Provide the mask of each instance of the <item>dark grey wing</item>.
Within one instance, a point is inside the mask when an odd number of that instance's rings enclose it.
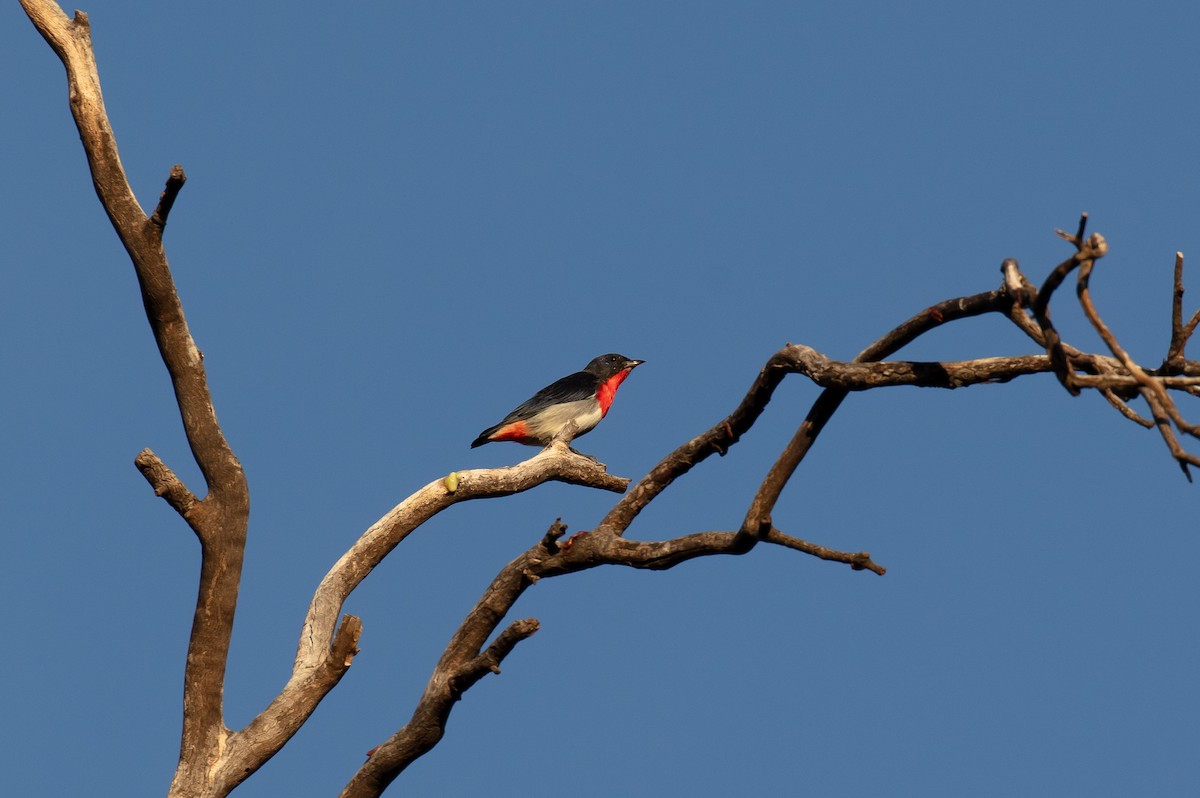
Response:
[[[584,400],[595,395],[597,387],[597,378],[592,374],[582,371],[567,376],[542,389],[507,415],[501,424],[531,418],[547,406],[569,402]]]

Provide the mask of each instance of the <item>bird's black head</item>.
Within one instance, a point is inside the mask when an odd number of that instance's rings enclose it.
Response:
[[[619,354],[612,353],[597,357],[588,363],[584,371],[595,375],[602,379],[606,379],[623,371],[631,370],[645,361],[633,359]]]

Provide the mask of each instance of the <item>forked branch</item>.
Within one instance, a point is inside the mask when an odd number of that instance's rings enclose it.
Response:
[[[1074,234],[1060,233],[1077,250],[1034,289],[1013,259],[1004,260],[1001,288],[932,305],[893,329],[848,363],[835,361],[806,346],[790,343],[769,358],[733,412],[662,459],[588,532],[562,541],[567,527],[557,521],[540,541],[503,568],[449,642],[410,721],[377,749],[346,787],[345,796],[377,796],[408,765],[440,740],[454,703],[539,628],[536,619],[519,620],[496,632],[525,589],[539,580],[608,565],[663,571],[702,556],[743,554],[763,542],[881,575],[886,571],[865,552],[841,552],[781,532],[772,517],[777,501],[826,424],[851,392],[902,385],[953,389],[1051,371],[1072,395],[1094,388],[1127,419],[1156,428],[1186,475],[1200,460],[1182,448],[1174,431],[1200,438],[1200,427],[1184,420],[1171,391],[1200,394],[1200,364],[1185,359],[1186,344],[1200,323],[1200,311],[1183,322],[1183,255],[1176,256],[1170,344],[1163,365],[1155,370],[1137,364],[1102,320],[1092,301],[1088,279],[1108,245],[1097,233],[1085,239],[1086,213]],[[187,177],[180,165],[172,168],[154,211],[148,216],[129,185],[105,109],[86,13],[70,18],[51,0],[21,0],[24,10],[66,68],[71,111],[81,137],[97,194],[135,268],[148,321],[171,379],[188,443],[207,485],[201,499],[149,448],[134,461],[149,484],[192,528],[202,543],[200,581],[186,668],[180,760],[170,794],[177,796],[223,796],[252,774],[289,740],[350,668],[363,629],[359,618],[340,614],[346,598],[406,536],[441,511],[461,501],[510,495],[553,480],[622,493],[629,481],[607,474],[602,465],[569,450],[570,429],[537,455],[511,468],[456,471],[419,489],[370,527],[330,570],[316,590],[304,622],[290,679],[275,699],[246,728],[233,732],[224,725],[222,694],[247,532],[249,494],[242,468],[218,423],[201,353],[191,335],[163,247],[163,231]],[[631,541],[625,534],[640,512],[672,483],[713,454],[724,455],[754,425],[787,374],[802,374],[825,389],[764,477],[737,529],[691,533],[660,541]],[[1003,313],[1043,352],[956,362],[883,361],[915,338],[944,324],[987,313]],[[1079,303],[1111,354],[1088,354],[1064,342],[1050,319],[1050,303],[1067,276],[1077,269]],[[1152,419],[1143,418],[1128,405],[1141,396]]]
[[[1060,357],[1067,368],[1059,378],[1079,389],[1093,388],[1136,417],[1118,396],[1151,384],[1155,393],[1172,389],[1194,391],[1200,383],[1200,367],[1185,360],[1174,365],[1173,373],[1148,374],[1115,345],[1112,357],[1084,353],[1060,340],[1049,323],[1048,300],[1071,269],[1081,268],[1082,281],[1106,248],[1099,235],[1082,242],[1086,215],[1072,241],[1080,242],[1076,256],[1055,268],[1040,292],[1032,287],[1012,258],[1003,262],[1004,283],[999,290],[940,302],[907,320],[867,348],[851,363],[836,362],[806,346],[789,344],[768,360],[734,412],[663,459],[610,511],[592,532],[578,533],[564,544],[565,525],[557,520],[539,543],[505,566],[454,635],[436,668],[410,721],[375,749],[342,792],[342,798],[375,798],[416,759],[441,740],[451,709],[469,683],[458,678],[464,663],[476,663],[474,674],[482,674],[479,664],[488,660],[483,647],[527,587],[542,579],[606,565],[665,570],[698,557],[745,553],[763,541],[882,575],[886,571],[865,552],[841,552],[785,534],[773,525],[770,512],[791,475],[836,409],[851,392],[900,385],[949,388],[999,382],[1053,370],[1053,358]],[[623,536],[632,521],[644,507],[692,467],[714,453],[722,455],[756,422],[785,374],[802,374],[825,388],[794,437],[762,483],[738,531],[697,533],[662,541],[632,541]],[[1058,350],[1044,354],[929,363],[879,361],[924,333],[946,323],[987,313],[1002,313],[1040,346]],[[520,621],[532,630],[536,621]],[[1024,308],[1038,306],[1029,316]]]
[[[162,244],[162,233],[186,178],[182,166],[173,166],[154,212],[148,216],[134,197],[118,155],[116,141],[104,107],[87,16],[81,12],[69,19],[55,3],[44,0],[21,0],[30,19],[62,61],[67,73],[71,111],[80,133],[98,197],[135,266],[147,317],[173,384],[187,439],[207,485],[207,494],[199,500],[168,465],[147,448],[136,457],[136,466],[154,489],[191,527],[203,543],[200,584],[185,673],[184,720],[180,758],[170,794],[180,796],[225,795],[267,761],[295,732],[350,667],[363,626],[353,615],[336,622],[346,596],[402,538],[437,512],[459,501],[516,493],[551,479],[623,492],[629,481],[608,475],[600,464],[575,454],[561,441],[527,462],[513,468],[457,472],[418,491],[373,526],[332,569],[316,593],[304,627],[292,676],[277,698],[243,730],[232,731],[225,727],[222,696],[247,531],[249,496],[244,474],[216,419],[202,356],[191,336]],[[504,638],[489,654],[494,659],[503,656],[510,638]]]
[[[341,798],[377,798],[399,774],[442,739],[451,710],[466,688],[487,672],[500,672],[485,665],[498,663],[515,645],[538,628],[533,618],[514,623],[489,646],[487,642],[524,591],[544,578],[567,575],[609,564],[649,570],[666,570],[699,557],[741,554],[748,550],[737,531],[700,532],[664,541],[633,541],[614,534],[598,532],[576,534],[568,546],[559,542],[568,528],[558,518],[542,538],[502,569],[455,633],[434,670],[409,722],[386,741],[369,751],[368,758],[341,793]],[[867,552],[845,553],[812,544],[770,528],[763,537],[764,541],[882,575],[886,569],[873,562]]]
[[[1189,465],[1200,465],[1200,459],[1186,451],[1175,436],[1172,423],[1180,430],[1195,437],[1200,437],[1200,428],[1184,420],[1168,390],[1171,378],[1151,375],[1136,363],[1101,318],[1091,298],[1090,281],[1094,260],[1088,260],[1081,263],[1077,283],[1077,295],[1087,318],[1128,375],[1132,378],[1137,391],[1149,407],[1155,427],[1188,480],[1192,481]],[[1171,350],[1178,344],[1181,352],[1186,338],[1176,325],[1172,326],[1179,336],[1172,335]],[[1176,258],[1176,284],[1181,285],[1182,256]],[[1183,293],[1177,290],[1176,297]],[[1172,359],[1169,352],[1167,362]]]
[[[220,748],[227,733],[223,720],[223,684],[242,564],[249,505],[248,489],[242,469],[217,421],[201,354],[189,331],[160,238],[170,202],[161,203],[157,221],[146,215],[128,183],[103,101],[87,15],[81,12],[69,19],[57,4],[48,0],[21,0],[28,17],[63,63],[67,75],[69,103],[85,151],[97,195],[134,265],[147,318],[170,377],[189,446],[206,483],[207,495],[198,501],[169,468],[148,451],[138,457],[138,466],[154,488],[181,514],[203,543],[200,580],[184,680],[184,718],[177,786],[202,775],[208,755]],[[163,197],[173,200],[183,182],[182,169],[173,172]]]

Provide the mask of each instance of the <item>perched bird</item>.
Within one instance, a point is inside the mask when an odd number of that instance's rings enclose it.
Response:
[[[576,439],[591,430],[607,415],[618,388],[633,368],[645,362],[616,354],[607,354],[595,358],[581,371],[569,375],[542,389],[507,415],[501,422],[483,431],[471,444],[472,449],[490,442],[511,441],[528,445],[545,446],[572,420],[577,426]]]

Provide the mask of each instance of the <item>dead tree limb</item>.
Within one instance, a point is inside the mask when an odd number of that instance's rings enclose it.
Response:
[[[733,413],[666,456],[588,532],[560,542],[567,528],[558,520],[536,544],[503,568],[449,642],[410,721],[376,749],[345,789],[345,796],[376,796],[413,761],[441,740],[453,703],[539,628],[536,619],[517,620],[495,634],[523,591],[541,579],[609,565],[664,571],[701,556],[743,554],[763,542],[882,575],[886,571],[865,552],[840,552],[782,532],[771,517],[779,497],[828,421],[851,392],[902,385],[954,389],[1052,371],[1072,396],[1094,388],[1127,419],[1156,429],[1187,476],[1200,459],[1184,450],[1174,431],[1200,438],[1200,426],[1186,421],[1171,391],[1200,395],[1200,364],[1184,358],[1185,346],[1200,322],[1200,312],[1183,322],[1183,255],[1176,254],[1170,342],[1164,364],[1155,370],[1137,364],[1102,320],[1091,298],[1089,278],[1108,245],[1097,233],[1085,239],[1086,213],[1074,234],[1058,233],[1077,249],[1035,289],[1012,258],[1004,261],[1001,288],[937,303],[900,324],[848,363],[835,361],[804,345],[789,344],[770,357]],[[602,465],[569,450],[570,429],[539,454],[511,468],[456,471],[419,489],[368,529],[318,585],[303,625],[291,676],[277,697],[242,730],[229,730],[224,723],[223,689],[247,533],[249,494],[244,472],[218,422],[202,356],[191,335],[163,247],[162,234],[187,176],[178,164],[171,169],[155,210],[147,215],[130,188],[104,106],[86,13],[68,17],[52,0],[20,0],[28,16],[65,66],[71,107],[99,199],[135,267],[146,315],[173,386],[185,434],[207,488],[201,499],[150,449],[141,451],[134,463],[151,486],[188,524],[202,543],[200,578],[186,666],[180,757],[171,796],[225,796],[285,745],[352,665],[363,626],[356,616],[339,617],[346,598],[406,536],[441,511],[461,501],[510,495],[553,480],[623,493],[629,481],[608,474]],[[671,484],[713,454],[724,455],[754,424],[787,374],[801,374],[824,388],[794,435],[764,477],[737,530],[698,532],[658,541],[631,541],[625,534],[639,513]],[[1044,352],[950,362],[882,361],[925,332],[942,325],[987,313],[1003,313]],[[1078,269],[1077,294],[1085,314],[1111,354],[1088,354],[1063,341],[1050,319],[1050,302],[1068,275]],[[1139,396],[1149,407],[1151,419],[1142,418],[1128,403]]]
[[[148,452],[139,457],[139,466],[157,493],[169,501],[201,540],[202,557],[198,595],[184,677],[184,719],[177,784],[194,778],[207,764],[205,755],[220,749],[228,733],[223,722],[223,687],[243,557],[250,500],[245,476],[217,421],[201,354],[190,333],[161,242],[170,202],[161,205],[156,220],[145,213],[132,191],[120,161],[116,141],[105,110],[87,15],[80,11],[69,19],[56,3],[43,0],[21,0],[28,17],[65,65],[70,106],[88,161],[95,190],[135,268],[146,314],[172,383],[190,449],[206,483],[207,495],[198,501],[162,462]],[[181,167],[174,167],[163,198],[175,196],[185,180]]]
[[[632,541],[618,535],[594,532],[577,536],[569,546],[558,543],[568,528],[558,518],[540,540],[502,569],[455,633],[436,666],[409,722],[390,738],[369,752],[368,758],[341,793],[341,798],[376,798],[406,768],[436,745],[444,734],[449,714],[464,691],[483,675],[478,666],[481,657],[491,663],[488,653],[501,644],[513,643],[538,629],[535,619],[518,620],[490,646],[486,644],[523,592],[541,579],[575,573],[604,565],[616,565],[649,570],[666,570],[699,557],[745,553],[738,531],[701,532],[663,541]],[[882,575],[886,570],[872,561],[866,552],[852,554],[816,546],[771,528],[763,540],[824,559],[843,562],[858,570],[869,570]],[[506,645],[503,651],[506,655],[513,645]]]
[[[1077,282],[1077,295],[1086,316],[1106,345],[1132,380],[1138,392],[1150,409],[1154,425],[1190,483],[1193,479],[1188,465],[1200,465],[1200,459],[1186,451],[1180,444],[1172,429],[1172,423],[1180,430],[1192,436],[1200,436],[1200,428],[1185,421],[1168,392],[1165,378],[1152,376],[1139,366],[1120,344],[1115,335],[1099,316],[1091,297],[1090,278],[1095,260],[1088,259],[1081,262]],[[1181,258],[1176,258],[1177,282],[1180,271]],[[1177,345],[1174,335],[1170,347]],[[1169,349],[1168,362],[1172,359]]]
[[[362,629],[360,619],[349,615],[336,622],[346,596],[403,537],[442,509],[460,501],[512,494],[551,480],[623,492],[629,481],[606,474],[602,465],[572,452],[560,441],[528,461],[512,468],[456,472],[419,490],[372,526],[334,567],[318,589],[305,622],[291,678],[277,697],[242,730],[229,730],[224,723],[223,688],[246,541],[250,496],[243,470],[218,424],[201,354],[191,336],[162,244],[162,233],[186,177],[180,165],[172,168],[156,209],[147,216],[133,194],[118,155],[116,141],[104,107],[87,16],[82,11],[69,19],[55,3],[44,0],[21,0],[27,15],[65,65],[72,113],[78,127],[98,197],[135,267],[147,317],[172,381],[187,440],[206,483],[207,494],[199,500],[166,463],[147,448],[134,459],[139,470],[158,494],[187,521],[202,543],[200,583],[185,671],[183,728],[179,761],[170,792],[172,796],[224,796],[259,768],[290,739],[350,667]]]
[[[1113,357],[1086,354],[1064,342],[1054,332],[1045,307],[1027,313],[1025,308],[1050,295],[1070,270],[1082,268],[1082,281],[1104,249],[1102,237],[1094,236],[1076,250],[1087,254],[1058,265],[1039,293],[1024,276],[1014,258],[1003,261],[1004,282],[998,290],[947,300],[923,310],[880,338],[849,363],[834,361],[805,345],[788,344],[768,360],[733,413],[664,458],[613,507],[592,532],[579,532],[564,544],[559,542],[568,529],[558,518],[540,541],[502,569],[455,633],[434,670],[410,720],[390,738],[375,748],[341,793],[341,798],[377,798],[405,769],[440,741],[453,705],[483,672],[476,666],[486,660],[498,674],[499,658],[487,654],[503,640],[513,638],[517,624],[530,635],[537,627],[535,619],[520,620],[487,649],[483,648],[526,589],[540,580],[611,564],[662,571],[702,556],[744,554],[763,541],[882,575],[886,572],[867,552],[850,553],[833,550],[783,533],[771,521],[771,511],[785,485],[841,402],[853,392],[902,385],[951,389],[1010,380],[1055,369],[1053,352],[957,362],[892,362],[879,360],[940,325],[988,313],[1002,313],[1041,347],[1057,347],[1076,395],[1084,388],[1097,389],[1137,419],[1117,395],[1135,389],[1157,393],[1173,390],[1194,391],[1199,383],[1196,363],[1179,360],[1172,367],[1146,372],[1113,343]],[[760,416],[783,377],[791,373],[802,374],[825,388],[757,491],[741,527],[737,531],[701,532],[661,541],[632,541],[623,535],[640,510],[698,463],[715,453],[723,455]],[[461,677],[473,662],[472,679]],[[1085,214],[1075,240],[1083,235]],[[502,648],[506,655],[515,642]]]

